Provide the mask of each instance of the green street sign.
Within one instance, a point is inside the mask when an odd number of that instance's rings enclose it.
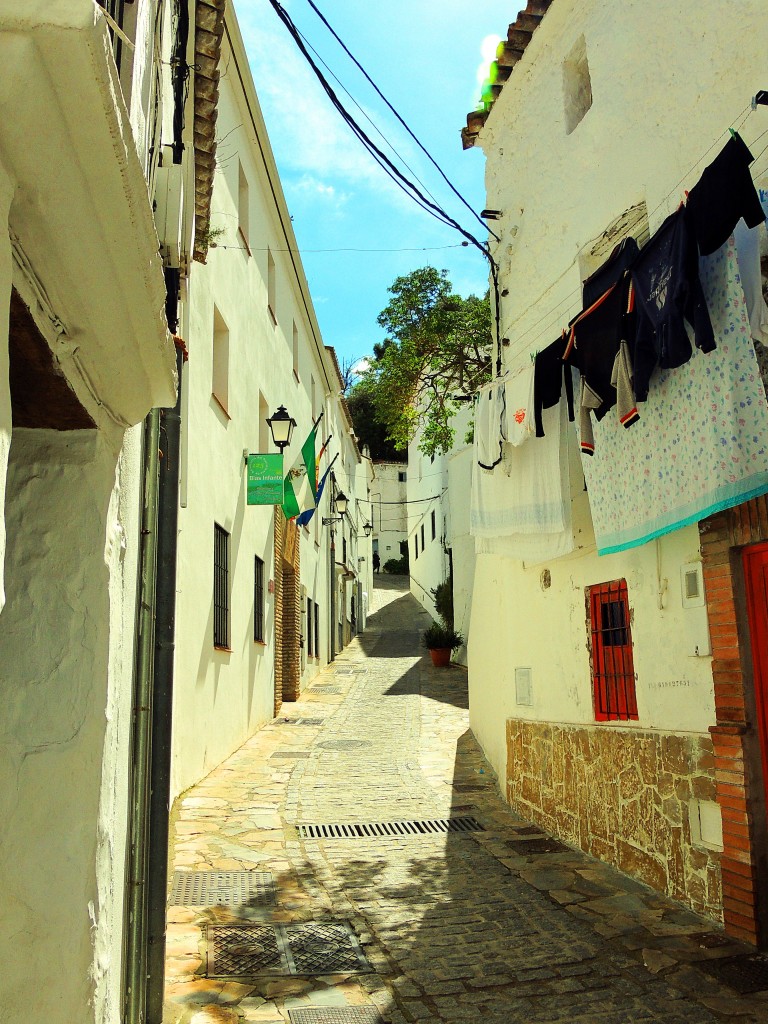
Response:
[[[247,505],[282,505],[284,498],[284,483],[283,454],[249,454],[247,458]]]

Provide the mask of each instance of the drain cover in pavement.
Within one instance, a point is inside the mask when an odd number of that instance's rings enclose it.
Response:
[[[383,1024],[383,1019],[375,1007],[360,1006],[358,1007],[341,1007],[305,1008],[289,1010],[289,1017],[291,1024]]]
[[[298,717],[296,718],[286,718],[278,720],[273,724],[277,725],[317,726],[324,724],[326,718],[310,717]]]
[[[361,747],[366,747],[371,745],[369,741],[354,739],[345,739],[334,739],[321,742],[317,744],[320,748],[332,750],[349,750]]]
[[[505,844],[520,855],[550,853],[566,853],[571,852],[569,848],[556,840],[549,837],[513,840],[507,840]]]
[[[270,905],[275,903],[275,892],[272,874],[267,872],[247,871],[218,872],[214,871],[189,872],[175,871],[170,905],[201,906],[243,906]]]
[[[374,837],[400,838],[405,836],[484,831],[483,826],[473,817],[464,816],[450,818],[413,821],[337,823],[315,824],[298,823],[296,827],[300,838],[311,839],[364,839]]]
[[[262,975],[315,975],[369,972],[371,969],[349,924],[345,922],[308,922],[303,924],[263,926],[209,926],[207,930],[207,977],[246,978]]]
[[[307,758],[311,755],[309,751],[276,751],[269,757],[272,759],[298,759]]]
[[[310,688],[309,693],[321,694],[341,695],[344,691],[338,687],[328,686],[316,686]]]
[[[768,959],[766,955],[756,953],[721,959],[716,959],[698,962],[697,966],[704,971],[743,995],[768,990]]]

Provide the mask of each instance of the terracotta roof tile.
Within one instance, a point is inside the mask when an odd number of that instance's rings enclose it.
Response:
[[[195,8],[194,138],[195,168],[195,233],[193,259],[204,264],[207,257],[211,201],[215,165],[216,143],[215,132],[217,113],[219,73],[219,64],[224,26],[224,12],[226,0],[197,0]]]
[[[529,0],[525,9],[518,13],[515,22],[509,25],[506,40],[500,48],[496,63],[495,81],[491,85],[492,98],[484,104],[481,109],[469,112],[466,125],[461,131],[462,143],[464,149],[473,147],[480,131],[484,125],[492,105],[501,93],[504,84],[510,76],[516,65],[522,58],[534,32],[554,0]]]

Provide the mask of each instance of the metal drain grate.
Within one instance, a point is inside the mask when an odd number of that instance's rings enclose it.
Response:
[[[384,1024],[384,1020],[375,1007],[365,1006],[357,1006],[355,1007],[329,1007],[315,1008],[311,1007],[289,1010],[289,1017],[291,1024]]]
[[[768,956],[761,954],[748,954],[735,957],[697,962],[697,966],[702,970],[741,994],[745,995],[768,990]]]
[[[304,759],[310,757],[310,751],[275,751],[270,757],[270,759]]]
[[[310,688],[309,693],[321,694],[340,695],[344,692],[341,688],[330,686],[317,686]]]
[[[318,726],[323,725],[326,720],[325,718],[313,717],[299,717],[295,718],[287,718],[279,720],[273,724],[277,725]]]
[[[320,742],[316,745],[322,749],[334,750],[349,750],[364,747],[368,747],[371,745],[370,741],[355,739],[334,739]]]
[[[309,922],[301,924],[264,926],[209,926],[207,930],[207,977],[248,978],[263,975],[303,975],[310,976],[330,974],[371,972],[371,968],[350,925],[345,922]]]
[[[534,854],[555,853],[568,853],[572,852],[568,847],[553,838],[547,837],[540,838],[508,840],[504,844],[520,855]]]
[[[400,821],[386,822],[310,824],[300,823],[296,825],[300,838],[313,839],[352,839],[378,837],[396,837],[455,833],[467,833],[484,831],[484,827],[473,817],[464,816],[444,819],[433,819],[417,821]]]
[[[217,872],[213,871],[189,872],[175,871],[170,905],[199,906],[246,906],[271,905],[275,903],[275,891],[272,873],[266,872],[248,871]]]

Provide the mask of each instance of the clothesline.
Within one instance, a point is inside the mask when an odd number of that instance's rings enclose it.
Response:
[[[515,363],[522,352],[535,351],[536,343],[547,337],[581,308],[581,282],[565,296],[565,297],[544,313],[532,324],[524,329],[515,339],[503,359],[504,364],[508,368]],[[717,145],[723,137],[728,135],[731,129],[729,127],[719,134],[712,144],[646,217],[649,223],[688,178],[691,173],[701,164]],[[580,254],[577,254],[571,262],[537,299],[534,303],[529,303],[528,308],[536,306],[547,293],[569,273],[578,262]],[[753,111],[749,104],[734,119],[733,126],[743,127]],[[522,346],[522,342],[545,320],[547,324]],[[768,144],[754,157],[753,168],[768,149]],[[752,147],[768,134],[767,128],[750,143]],[[514,323],[502,332],[505,336],[513,333]],[[754,177],[759,178],[765,171],[753,171]]]

